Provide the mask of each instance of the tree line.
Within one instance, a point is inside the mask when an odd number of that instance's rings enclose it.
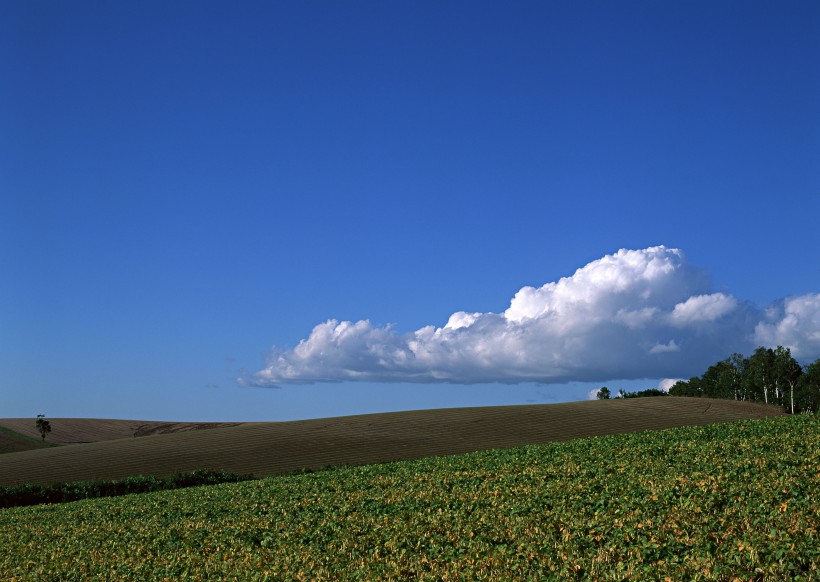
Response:
[[[679,381],[670,388],[669,395],[676,396],[722,398],[763,403],[781,406],[789,413],[817,412],[820,408],[820,359],[802,367],[791,354],[790,349],[778,345],[775,349],[758,347],[750,357],[737,353],[712,365],[700,376],[693,377],[686,381]]]
[[[624,391],[622,388],[615,397],[617,399],[624,399],[650,397],[661,396],[668,396],[666,391],[656,388],[645,389],[647,390],[635,391]],[[611,399],[611,393],[608,387],[604,386],[596,392],[596,398],[600,400]]]

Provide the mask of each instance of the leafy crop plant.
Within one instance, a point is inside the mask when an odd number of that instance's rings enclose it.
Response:
[[[23,580],[301,580],[347,579],[496,580],[559,579],[619,580],[820,580],[820,416],[796,416],[584,439],[544,445],[311,473],[244,482],[53,505],[0,510],[0,579]]]

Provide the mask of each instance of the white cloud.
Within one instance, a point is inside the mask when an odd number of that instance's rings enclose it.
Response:
[[[676,352],[680,351],[680,347],[674,340],[670,340],[667,344],[656,344],[650,348],[649,353],[652,354],[658,354],[665,353]]]
[[[481,315],[480,313],[475,313],[457,312],[450,316],[445,328],[450,329],[458,329],[472,325]]]
[[[787,298],[778,302],[766,311],[766,319],[755,326],[755,341],[760,344],[769,346],[780,345],[790,347],[793,355],[798,358],[814,359],[820,356],[820,293]]]
[[[355,322],[331,320],[317,325],[308,337],[293,348],[272,350],[266,366],[251,381],[260,385],[332,381],[425,382],[480,383],[599,381],[693,375],[733,351],[750,352],[758,344],[789,346],[798,357],[820,357],[820,294],[789,298],[765,312],[730,295],[713,292],[707,273],[691,265],[680,250],[660,246],[639,250],[621,250],[581,267],[571,276],[537,287],[525,286],[516,293],[505,311],[498,313],[453,313],[443,327],[430,325],[409,333],[399,333],[391,326],[377,326],[366,320]]]
[[[665,378],[661,380],[658,385],[657,388],[664,391],[664,392],[668,392],[670,388],[682,379],[670,378]]]
[[[713,293],[713,294],[693,296],[675,306],[671,316],[672,321],[678,325],[685,325],[695,322],[712,322],[732,312],[738,307],[738,303],[734,297],[725,295],[721,293]]]

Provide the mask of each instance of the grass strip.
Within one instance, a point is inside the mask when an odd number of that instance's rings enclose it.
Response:
[[[49,442],[45,442],[40,439],[35,438],[22,434],[3,426],[0,426],[0,454],[4,453],[41,448],[54,447],[59,445]]]

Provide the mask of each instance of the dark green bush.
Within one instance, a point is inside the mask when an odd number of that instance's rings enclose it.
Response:
[[[27,483],[14,486],[0,486],[0,508],[75,501],[90,498],[109,497],[154,491],[177,489],[195,486],[237,482],[252,479],[254,475],[239,475],[225,471],[204,469],[190,472],[178,473],[165,477],[143,476],[129,476],[122,480],[107,480],[85,481],[44,485]]]

